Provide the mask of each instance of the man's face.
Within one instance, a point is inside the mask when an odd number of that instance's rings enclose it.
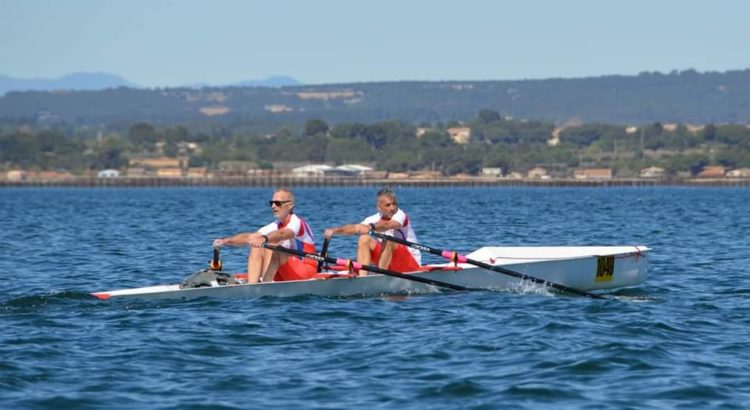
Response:
[[[390,218],[397,212],[398,208],[396,201],[388,195],[383,195],[379,197],[378,196],[377,205],[378,210],[383,217]]]
[[[270,202],[270,205],[274,216],[279,220],[283,220],[290,214],[294,204],[291,199],[291,197],[288,193],[283,191],[279,191],[274,194]]]

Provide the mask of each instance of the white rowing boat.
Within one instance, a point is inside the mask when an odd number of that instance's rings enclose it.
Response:
[[[583,291],[594,291],[634,286],[643,282],[647,276],[647,246],[606,246],[602,247],[483,247],[467,255],[469,259],[500,267],[556,284]],[[398,294],[414,294],[439,292],[442,288],[434,285],[382,274],[372,274],[361,277],[351,277],[334,272],[324,278],[295,281],[259,283],[255,284],[220,284],[215,280],[203,287],[185,287],[179,284],[153,286],[91,293],[96,297],[103,300],[115,298],[158,299],[188,299],[202,297],[222,297],[226,298],[271,296],[276,297],[288,297],[308,295],[327,297],[353,297]],[[449,263],[426,266],[425,270],[407,274],[472,289],[501,290],[523,289],[529,285],[528,281],[466,263]]]

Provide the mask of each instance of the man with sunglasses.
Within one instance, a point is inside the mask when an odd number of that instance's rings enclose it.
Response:
[[[263,247],[264,242],[315,254],[315,241],[311,230],[306,222],[294,213],[295,197],[291,189],[281,188],[275,191],[269,203],[276,220],[252,233],[242,233],[226,238],[216,239],[213,243],[214,248],[226,245],[235,246],[252,246],[248,259],[248,283],[276,281],[299,280],[311,278],[317,274],[317,262],[310,259],[304,259],[283,253],[272,251]]]
[[[383,242],[368,235],[369,231],[373,230],[414,242],[418,242],[412,225],[407,214],[398,207],[396,194],[388,188],[384,188],[377,193],[376,206],[378,212],[366,218],[358,224],[348,224],[333,228],[329,228],[324,231],[324,238],[330,238],[334,235],[360,235],[357,250],[357,261],[365,265],[376,263],[379,268],[400,272],[412,272],[418,270],[421,264],[421,255],[419,251],[391,241]],[[359,275],[363,276],[368,273],[360,269]]]

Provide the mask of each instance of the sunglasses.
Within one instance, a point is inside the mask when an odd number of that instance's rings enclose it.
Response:
[[[293,202],[290,200],[279,201],[277,200],[270,200],[269,202],[269,206],[272,206],[281,207],[283,204]]]

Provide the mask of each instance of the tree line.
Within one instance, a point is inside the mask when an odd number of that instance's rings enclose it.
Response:
[[[502,168],[503,172],[525,172],[536,166],[545,167],[554,176],[566,176],[578,167],[597,167],[612,168],[617,176],[636,177],[642,168],[659,165],[670,173],[687,172],[695,174],[705,165],[721,165],[731,168],[750,167],[750,128],[744,125],[708,125],[696,130],[685,125],[671,126],[655,123],[636,128],[600,123],[578,124],[559,129],[551,121],[526,121],[510,119],[493,110],[482,109],[471,120],[460,123],[456,121],[414,124],[402,121],[358,122],[331,124],[321,119],[309,119],[303,123],[286,125],[269,132],[259,133],[246,130],[243,126],[192,127],[188,125],[157,125],[147,122],[104,127],[57,126],[53,127],[6,124],[0,126],[0,169],[49,170],[64,169],[75,174],[93,170],[126,168],[130,158],[157,155],[187,157],[189,166],[217,169],[224,161],[243,161],[268,170],[282,162],[328,163],[332,164],[359,163],[371,164],[380,170],[397,172],[410,171],[437,171],[446,176],[460,174],[478,175],[484,167]],[[448,130],[457,127],[471,128],[469,143],[458,143],[450,137]],[[200,149],[186,150],[186,143],[193,143]],[[557,145],[549,145],[556,138]]]

